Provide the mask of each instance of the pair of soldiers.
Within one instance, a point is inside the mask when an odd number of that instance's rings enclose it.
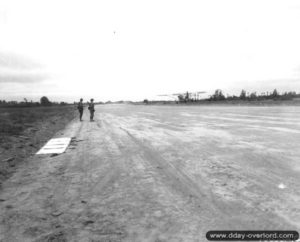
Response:
[[[95,109],[94,106],[94,99],[91,99],[89,104],[89,101],[88,104],[88,108],[90,112],[90,121],[93,121]],[[80,101],[77,106],[78,112],[79,110],[80,121],[82,121],[82,117],[84,108],[83,100],[81,97]]]

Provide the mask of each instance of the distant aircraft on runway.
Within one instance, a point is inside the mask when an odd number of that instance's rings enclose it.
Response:
[[[170,94],[162,94],[157,96],[163,96],[173,98],[177,101],[182,102],[195,102],[199,100],[200,96],[200,94],[207,93],[204,91],[192,92],[188,92],[188,91],[186,92]]]

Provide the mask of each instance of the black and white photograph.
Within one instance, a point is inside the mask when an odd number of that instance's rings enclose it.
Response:
[[[299,241],[300,223],[300,0],[50,0],[0,0],[0,242],[194,242],[217,241]]]

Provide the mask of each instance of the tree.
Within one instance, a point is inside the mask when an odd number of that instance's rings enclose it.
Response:
[[[252,92],[250,95],[250,99],[252,100],[256,100],[257,99],[257,95],[256,92]]]
[[[278,97],[278,95],[279,95],[277,90],[275,88],[272,94],[273,99],[274,98]]]
[[[243,100],[247,99],[246,98],[246,91],[244,90],[242,90],[240,95],[240,99]]]
[[[52,105],[51,104],[51,103],[47,97],[45,96],[43,96],[40,100],[41,105],[46,106]]]
[[[222,90],[218,89],[216,90],[215,91],[215,92],[211,97],[212,100],[217,101],[221,100],[225,100],[225,97],[223,93],[222,94]]]

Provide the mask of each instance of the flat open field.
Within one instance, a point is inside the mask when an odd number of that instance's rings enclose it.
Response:
[[[56,156],[34,156],[9,179],[3,185],[3,189],[0,194],[0,241],[206,241],[205,235],[208,230],[300,230],[300,107],[254,107],[180,106],[105,105],[96,107],[95,122],[89,122],[86,109],[83,122],[73,121],[57,136],[74,138],[66,153]]]

